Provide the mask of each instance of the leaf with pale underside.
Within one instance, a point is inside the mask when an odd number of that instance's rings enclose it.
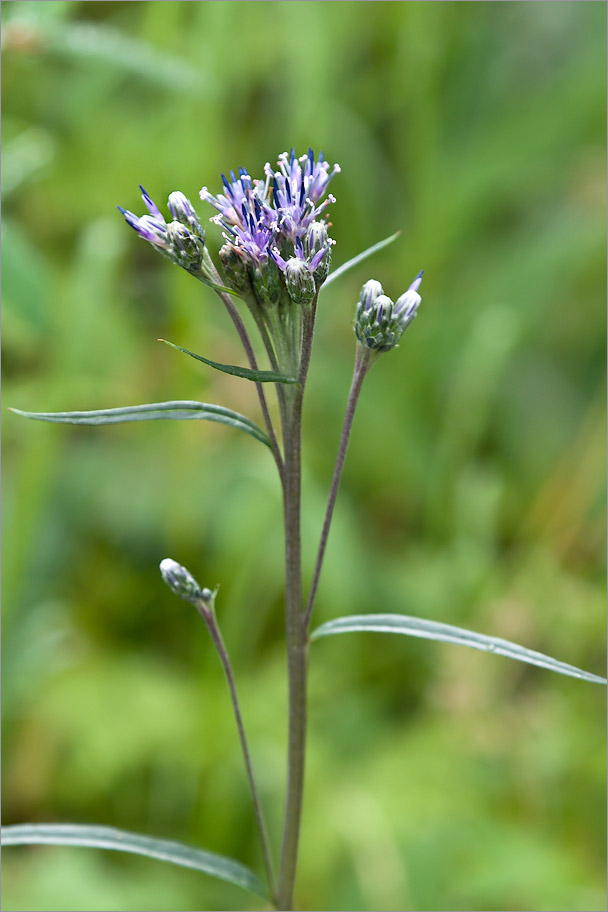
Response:
[[[335,634],[359,632],[393,633],[457,644],[485,651],[538,666],[552,671],[594,683],[607,684],[606,679],[584,671],[576,667],[503,639],[480,634],[458,627],[425,619],[396,614],[373,614],[348,616],[332,620],[323,624],[310,635],[312,640]]]
[[[213,361],[190,351],[164,339],[157,340],[175,349],[182,352],[203,363],[225,373],[256,382],[273,382],[291,384],[299,383],[297,379],[284,374],[272,371],[259,370],[255,370],[233,365],[229,365]]]
[[[242,864],[227,857],[172,841],[144,836],[105,826],[62,824],[26,824],[2,827],[2,846],[31,845],[48,845],[93,848],[136,854],[197,870],[241,887],[265,899],[269,898],[266,889],[254,872]]]
[[[329,274],[323,285],[324,288],[336,279],[369,257],[391,244],[401,235],[401,231],[399,231],[389,237],[376,243],[337,268]]]
[[[270,442],[266,434],[252,421],[239,413],[221,406],[189,400],[172,401],[117,408],[79,412],[32,412],[11,408],[13,412],[24,417],[48,422],[87,425],[107,425],[128,422],[151,420],[207,420],[222,423],[245,432],[269,447]]]

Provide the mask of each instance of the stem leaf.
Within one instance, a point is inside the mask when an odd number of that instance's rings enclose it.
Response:
[[[401,235],[401,231],[397,231],[396,233],[380,241],[366,249],[345,263],[340,266],[329,274],[323,285],[324,288],[337,278],[369,257],[392,243]]]
[[[328,635],[353,632],[372,632],[400,634],[457,644],[493,653],[534,665],[559,673],[591,682],[606,684],[606,679],[584,671],[571,665],[503,639],[487,636],[454,626],[429,620],[397,614],[374,614],[370,615],[355,615],[335,619],[323,624],[310,635],[313,640]]]
[[[189,400],[173,401],[91,411],[55,412],[30,412],[12,408],[13,412],[24,417],[50,422],[89,425],[107,425],[127,422],[164,419],[177,420],[207,420],[222,423],[245,432],[269,447],[270,442],[266,434],[251,420],[236,412],[221,406]]]
[[[262,883],[251,869],[227,857],[172,841],[144,836],[105,826],[63,824],[10,825],[2,828],[2,847],[28,844],[82,847],[121,851],[145,856],[177,865],[194,869],[241,887],[267,900],[267,893]]]
[[[292,384],[298,383],[298,380],[285,374],[279,373],[273,371],[255,370],[233,365],[229,365],[216,362],[194,353],[180,346],[163,339],[158,339],[162,342],[173,348],[186,354],[195,359],[220,371],[255,382],[272,382]]]

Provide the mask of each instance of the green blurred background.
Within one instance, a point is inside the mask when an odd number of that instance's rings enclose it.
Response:
[[[255,176],[284,149],[320,148],[343,168],[331,187],[335,264],[400,228],[399,241],[327,289],[321,304],[305,417],[305,564],[310,573],[352,370],[354,305],[362,282],[376,276],[394,298],[425,267],[422,311],[400,347],[369,375],[357,416],[318,600],[317,619],[370,611],[406,612],[503,636],[602,674],[604,649],[604,551],[605,52],[606,6],[587,2],[14,2],[3,3],[4,403],[24,409],[88,409],[178,398],[214,400],[259,418],[255,391],[243,381],[208,370],[155,342],[161,336],[220,361],[244,363],[231,324],[214,295],[160,257],[123,224],[116,203],[141,213],[138,182],[160,203],[176,188],[196,202],[201,185],[220,189],[219,172],[242,164]],[[219,425],[193,422],[92,429],[30,424],[4,411],[4,821],[92,821],[198,844],[260,867],[250,804],[222,673],[200,620],[162,584],[157,563],[168,555],[186,564],[205,586],[220,584],[219,613],[243,694],[244,711],[275,845],[280,841],[285,740],[280,496],[269,454],[254,441]],[[298,895],[299,908],[321,910],[590,910],[605,908],[604,783],[604,692],[601,688],[475,652],[396,637],[354,636],[319,641],[312,656],[309,763]],[[67,849],[11,849],[4,852],[4,910],[255,909],[255,899],[204,876],[139,858]]]

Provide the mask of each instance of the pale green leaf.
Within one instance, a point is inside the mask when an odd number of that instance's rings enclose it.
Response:
[[[80,412],[30,412],[12,408],[14,413],[28,418],[50,422],[89,425],[105,425],[136,421],[166,419],[173,420],[207,420],[222,423],[245,432],[266,445],[271,446],[268,437],[254,422],[242,415],[222,406],[187,400],[173,401],[118,408]]]
[[[592,682],[606,684],[606,679],[584,671],[573,666],[506,640],[476,633],[459,627],[424,619],[397,614],[374,614],[370,615],[355,615],[335,619],[323,624],[312,633],[311,640],[334,634],[357,632],[393,633],[457,644],[489,652],[538,666],[556,672]]]
[[[237,885],[267,900],[267,892],[255,873],[242,864],[224,856],[167,840],[148,837],[105,826],[62,824],[9,825],[2,828],[2,847],[31,844],[93,848],[119,851],[141,855],[200,871],[217,878]]]
[[[180,346],[163,339],[157,340],[162,342],[173,348],[182,352],[197,360],[218,370],[232,375],[256,382],[275,382],[291,384],[299,383],[297,379],[287,375],[271,371],[249,369],[238,366],[219,363],[194,353]]]
[[[333,281],[340,276],[380,250],[394,242],[400,236],[401,230],[366,249],[330,273],[324,283],[324,288]]]

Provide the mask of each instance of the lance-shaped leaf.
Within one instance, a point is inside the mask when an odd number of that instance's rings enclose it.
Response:
[[[30,844],[81,847],[120,851],[141,855],[200,871],[217,878],[237,885],[267,900],[267,892],[258,877],[247,867],[227,857],[172,841],[144,836],[105,826],[61,824],[9,825],[2,828],[2,847]]]
[[[249,369],[238,366],[219,363],[194,353],[180,346],[163,339],[157,340],[162,342],[173,348],[186,354],[193,358],[222,372],[256,382],[273,382],[291,384],[299,383],[297,379],[284,374],[271,371]]]
[[[380,250],[394,242],[400,236],[401,230],[368,248],[337,268],[329,274],[323,285],[325,287],[340,276]]]
[[[174,420],[207,420],[222,423],[245,432],[266,445],[271,446],[267,436],[254,422],[242,415],[229,409],[216,405],[187,400],[179,400],[118,408],[80,412],[30,412],[12,408],[14,413],[28,418],[50,422],[89,425],[107,425],[128,422],[165,419]]]
[[[606,679],[584,671],[576,667],[503,639],[487,636],[454,626],[429,620],[397,614],[374,614],[370,615],[356,615],[339,618],[323,624],[310,635],[313,640],[327,635],[355,632],[371,632],[400,634],[457,644],[493,653],[534,665],[556,672],[591,682],[606,684]]]

